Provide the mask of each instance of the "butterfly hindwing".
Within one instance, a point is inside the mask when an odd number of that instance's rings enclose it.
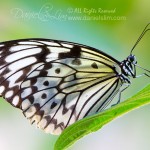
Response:
[[[93,63],[93,61],[80,58],[77,59],[83,64],[79,67],[79,63],[71,63],[77,60],[73,58],[62,58],[64,59],[59,59],[42,65],[29,74],[22,84],[21,87],[22,108],[25,115],[31,122],[35,122],[39,128],[44,130],[49,133],[56,134],[60,134],[64,128],[78,120],[81,119],[89,114],[93,114],[98,112],[98,108],[104,106],[104,104],[106,97],[102,97],[107,88],[109,90],[108,94],[111,93],[115,93],[108,87],[114,88],[116,92],[120,86],[115,83],[118,83],[118,80],[112,70],[105,69],[111,71],[106,73],[102,73],[101,68],[99,71],[93,70],[91,66],[91,73],[89,70],[89,64]],[[99,77],[94,75],[94,73],[99,73]],[[101,97],[101,102],[96,101]],[[97,63],[97,67],[102,65]],[[95,108],[97,102],[98,103],[98,107]],[[110,94],[109,96],[110,100],[111,98]],[[87,113],[88,109],[90,111]]]

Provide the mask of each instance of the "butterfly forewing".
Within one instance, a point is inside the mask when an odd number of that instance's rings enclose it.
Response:
[[[49,133],[56,134],[60,134],[64,128],[77,121],[89,115],[91,115],[104,109],[116,94],[122,84],[120,79],[118,76],[120,68],[118,61],[102,52],[86,46],[73,43],[59,41],[38,39],[31,39],[27,40],[21,40],[2,43],[0,47],[0,58],[0,93],[6,100],[14,106],[22,109],[24,114],[32,123],[35,122],[38,127]]]

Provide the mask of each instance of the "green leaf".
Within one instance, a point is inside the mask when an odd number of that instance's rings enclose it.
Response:
[[[84,136],[92,132],[94,132],[98,130],[106,124],[119,116],[128,112],[139,107],[150,103],[150,85],[149,85],[132,97],[125,101],[107,110],[100,113],[86,118],[79,121],[65,129],[56,142],[55,146],[55,150],[63,150],[67,148]]]

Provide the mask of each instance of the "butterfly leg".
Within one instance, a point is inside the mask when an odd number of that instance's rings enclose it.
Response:
[[[121,99],[121,93],[129,87],[131,85],[129,83],[125,83],[121,86],[126,86],[124,87],[123,88],[119,90],[119,96],[118,101],[114,104],[110,106],[112,107],[120,103]]]

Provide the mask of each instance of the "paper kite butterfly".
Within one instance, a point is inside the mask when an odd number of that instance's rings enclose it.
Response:
[[[119,94],[130,85],[130,77],[136,78],[136,69],[137,63],[136,58],[132,53],[133,50],[143,36],[148,30],[147,25],[131,51],[130,55],[124,60],[120,62],[107,54],[101,51],[91,47],[75,43],[55,40],[43,39],[25,39],[9,41],[0,43],[0,95],[12,105],[17,108],[21,109],[26,118],[37,125],[41,129],[48,133],[55,134],[59,134],[67,127],[77,121],[87,116],[92,115],[105,109],[108,104],[113,100],[117,93]],[[149,70],[144,69],[145,71],[150,72]],[[145,72],[145,75],[149,76]],[[120,99],[119,97],[118,104]]]

